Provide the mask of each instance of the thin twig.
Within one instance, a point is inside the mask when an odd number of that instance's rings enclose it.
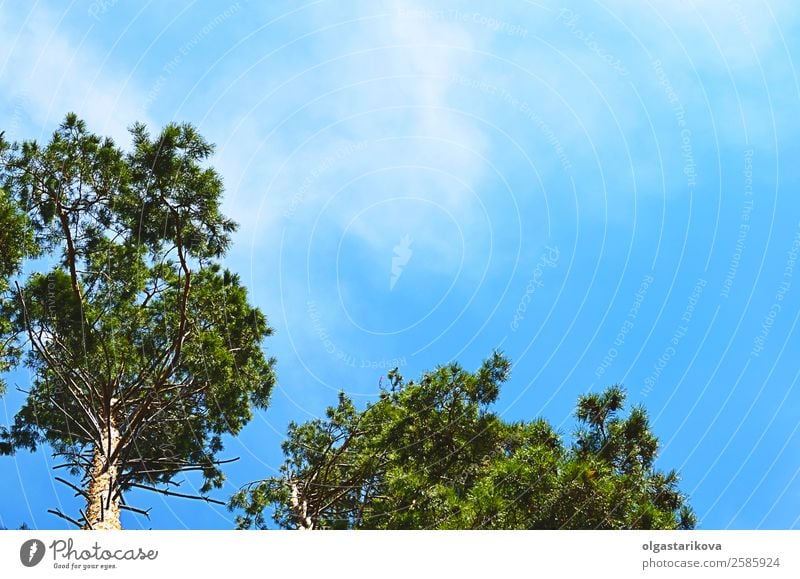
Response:
[[[179,493],[144,485],[137,483],[130,483],[131,487],[139,488],[155,492],[169,496],[206,501],[204,502],[225,506],[227,503],[208,497]]]
[[[57,510],[49,509],[47,512],[55,515],[61,518],[66,520],[75,525],[79,528],[82,528],[82,526],[79,522],[64,514]]]
[[[132,512],[136,514],[143,515],[149,520],[150,518],[149,514],[152,509],[146,509],[146,510],[122,504],[120,504],[119,507],[120,509]]]
[[[64,479],[60,477],[54,477],[55,480],[64,484],[77,492],[75,496],[83,496],[84,498],[88,498],[87,492],[73,484]]]
[[[89,528],[89,530],[93,530],[94,528],[92,524],[84,512],[83,509],[79,509],[79,511],[86,522],[86,524]]]

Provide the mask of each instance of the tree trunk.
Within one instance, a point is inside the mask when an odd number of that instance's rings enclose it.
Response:
[[[291,498],[292,510],[297,522],[297,530],[314,530],[314,524],[312,519],[308,514],[308,506],[307,501],[300,499],[300,495],[297,483],[291,482]]]
[[[112,416],[109,426],[103,432],[102,446],[94,448],[92,465],[87,492],[87,506],[85,514],[86,523],[84,530],[121,530],[120,517],[120,494],[116,484],[118,472],[117,464],[109,464],[108,458],[115,452],[120,439],[120,435]]]

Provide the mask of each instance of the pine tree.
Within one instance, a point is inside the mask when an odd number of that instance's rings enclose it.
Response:
[[[0,309],[11,296],[10,289],[10,278],[18,273],[24,256],[36,254],[32,236],[24,213],[0,181]],[[11,343],[4,339],[0,344],[0,373],[9,369],[19,357],[19,352]],[[10,329],[10,322],[4,317],[0,317],[0,336],[7,335]],[[9,151],[9,144],[2,138],[4,133],[0,132],[0,159]],[[0,380],[0,395],[2,395],[5,387],[4,381]]]
[[[190,125],[169,124],[154,139],[140,123],[132,127],[133,147],[127,155],[110,140],[90,133],[83,122],[70,113],[44,147],[31,140],[3,148],[0,169],[5,187],[16,204],[27,209],[29,225],[42,256],[36,272],[11,288],[12,295],[4,302],[2,341],[23,352],[33,377],[25,402],[12,423],[0,432],[0,451],[6,454],[47,443],[77,481],[58,477],[86,499],[86,507],[77,519],[58,511],[51,511],[87,529],[120,529],[120,509],[142,511],[125,503],[126,490],[143,488],[174,496],[175,475],[198,470],[204,480],[199,499],[222,484],[222,435],[238,433],[251,417],[254,408],[265,408],[275,380],[272,359],[266,357],[261,344],[272,332],[263,313],[251,305],[239,277],[219,264],[236,226],[219,211],[223,185],[216,171],[204,165],[214,150]]]
[[[509,375],[510,362],[496,352],[474,374],[453,363],[424,374],[418,382],[404,380],[395,370],[389,374],[389,387],[382,391],[379,400],[358,411],[348,397],[340,393],[337,405],[328,409],[326,416],[301,425],[291,424],[283,449],[286,458],[278,476],[249,484],[233,496],[228,506],[239,511],[239,528],[267,528],[266,513],[281,528],[308,529],[662,529],[693,528],[696,519],[679,489],[676,472],[662,473],[654,467],[658,445],[643,408],[637,407],[623,417],[625,393],[619,386],[579,398],[576,413],[578,427],[570,444],[543,419],[506,423],[490,409]]]

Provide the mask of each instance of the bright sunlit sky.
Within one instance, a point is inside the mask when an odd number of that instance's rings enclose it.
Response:
[[[8,140],[47,139],[68,110],[78,113],[93,131],[128,147],[127,126],[143,120],[154,132],[170,121],[192,122],[218,148],[211,162],[226,182],[224,211],[241,224],[224,265],[238,272],[277,332],[264,345],[278,360],[278,382],[270,409],[257,414],[238,438],[228,440],[224,456],[242,458],[227,468],[228,482],[212,495],[224,501],[245,482],[275,474],[288,422],[315,418],[345,389],[361,406],[377,394],[380,377],[396,364],[408,379],[453,359],[472,370],[497,347],[513,361],[513,374],[494,409],[510,420],[545,417],[569,437],[575,401],[580,394],[621,382],[632,402],[646,405],[661,443],[660,467],[678,469],[702,529],[800,529],[800,334],[796,328],[800,314],[799,85],[794,64],[800,60],[798,5],[792,0],[646,0],[462,2],[380,0],[353,2],[74,2],[0,2],[0,126]],[[81,505],[67,488],[52,480],[53,459],[45,448],[0,459],[0,525],[67,528],[48,508],[76,514]],[[151,521],[123,513],[125,528],[232,528],[234,515],[222,507],[145,493],[128,497],[136,507],[153,508]],[[6,376],[10,391],[0,402],[0,424],[11,422],[30,376],[23,369]],[[180,490],[188,493],[197,480],[188,478]]]

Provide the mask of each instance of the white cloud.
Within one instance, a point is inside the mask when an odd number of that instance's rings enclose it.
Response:
[[[141,117],[141,96],[130,76],[109,67],[104,55],[95,53],[90,41],[65,28],[58,13],[37,2],[28,9],[28,5],[4,3],[0,13],[0,86],[9,99],[3,106],[24,108],[24,115],[38,128],[44,129],[40,138],[46,139],[54,125],[61,121],[66,112],[74,112],[87,122],[91,131],[101,135],[109,135],[121,144],[129,142],[127,128],[135,120],[148,121]],[[33,135],[11,135],[15,138],[28,138]],[[91,25],[95,22],[87,18]]]
[[[325,212],[325,225],[345,229],[355,214],[379,200],[415,195],[423,196],[455,213],[474,202],[464,190],[477,186],[485,169],[479,157],[486,153],[487,141],[472,119],[448,108],[453,75],[468,68],[475,44],[459,23],[440,19],[407,2],[391,1],[375,7],[374,16],[338,10],[335,21],[341,24],[327,34],[323,28],[332,22],[314,20],[322,15],[311,16],[311,31],[317,26],[308,61],[292,64],[294,74],[308,67],[300,76],[269,98],[269,111],[282,111],[285,117],[264,119],[257,103],[239,123],[218,124],[214,132],[227,133],[220,151],[224,166],[238,166],[235,179],[244,185],[229,208],[248,230],[260,229],[259,239],[274,238],[284,227],[309,228],[321,210]],[[384,171],[387,178],[376,187],[345,186],[351,179],[371,181],[370,175]],[[420,237],[435,232],[422,213],[406,216],[418,226]],[[330,202],[341,187],[339,194],[347,203]],[[363,242],[371,244],[381,240],[365,237]],[[242,88],[254,89],[253,85],[242,81]],[[356,235],[367,230],[352,229]],[[277,123],[285,124],[273,132]],[[387,237],[385,243],[397,243]]]

